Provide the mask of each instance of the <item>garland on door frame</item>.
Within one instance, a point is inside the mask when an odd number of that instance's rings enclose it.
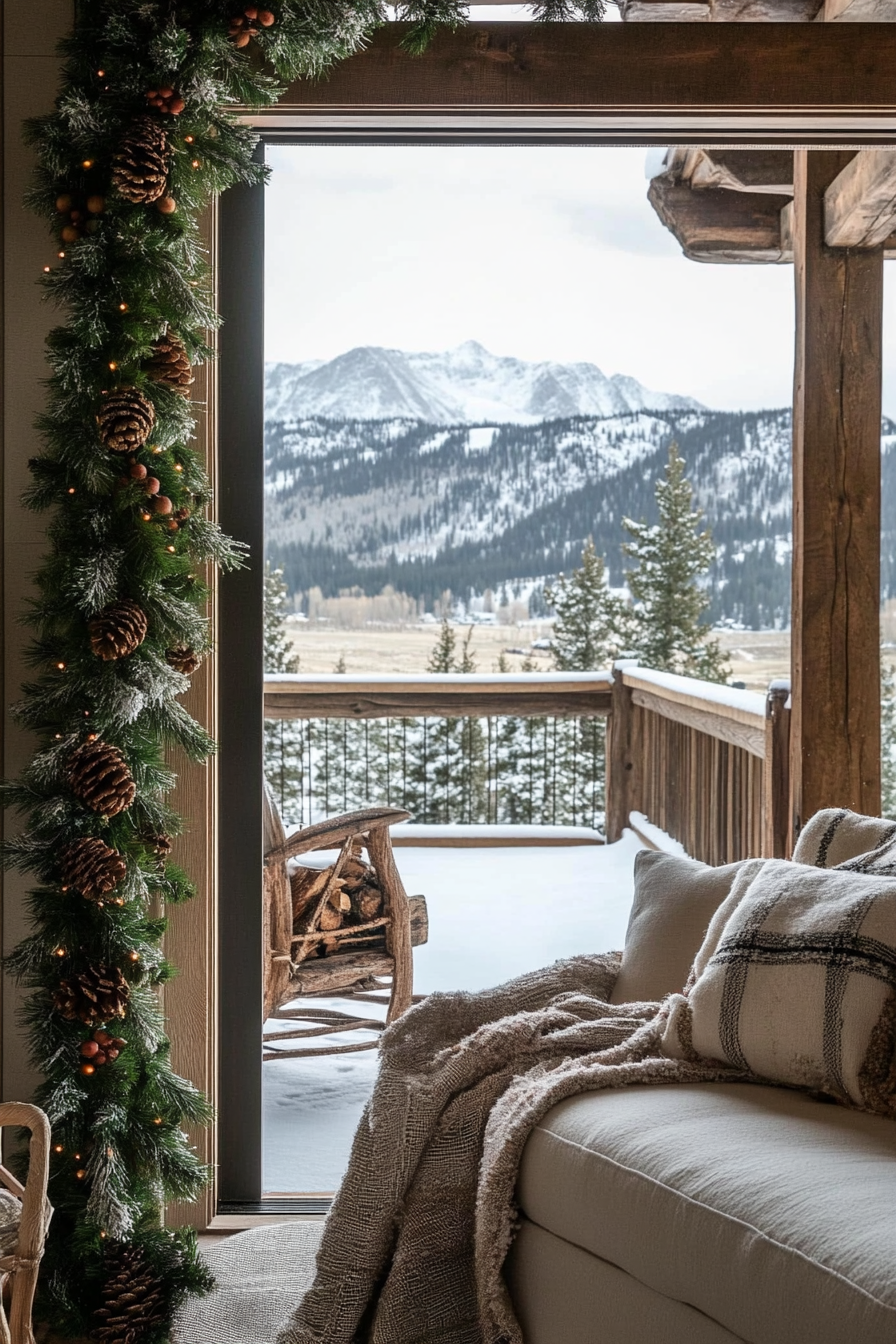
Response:
[[[150,1344],[167,1339],[172,1313],[187,1295],[210,1286],[191,1232],[165,1229],[159,1212],[166,1199],[194,1199],[208,1177],[182,1129],[208,1120],[206,1099],[172,1071],[157,991],[173,974],[160,949],[166,921],[153,912],[191,896],[190,880],[168,858],[180,821],[165,802],[174,782],[165,753],[176,746],[194,760],[206,759],[214,744],[179,701],[210,647],[203,568],[241,564],[240,550],[206,516],[210,486],[192,439],[191,370],[211,355],[206,339],[217,320],[196,220],[214,195],[234,184],[258,181],[264,170],[251,162],[256,136],[226,109],[276,102],[282,80],[315,75],[358,49],[387,16],[380,0],[271,0],[271,8],[207,0],[79,0],[75,29],[65,43],[62,89],[53,113],[27,126],[39,165],[29,204],[49,221],[53,238],[43,279],[46,294],[66,315],[48,339],[49,395],[40,426],[46,448],[32,463],[26,507],[49,514],[48,547],[27,619],[34,635],[28,654],[34,674],[14,712],[39,745],[22,778],[6,787],[6,800],[25,816],[25,830],[5,846],[5,862],[35,876],[29,907],[34,932],[14,951],[8,966],[31,990],[26,1007],[32,1059],[44,1079],[36,1098],[53,1122],[50,1198],[55,1209],[42,1276],[44,1313],[57,1328],[111,1344]],[[397,6],[408,50],[420,51],[440,25],[458,26],[468,16],[461,0],[418,0]],[[535,9],[543,19],[600,18],[603,0],[546,0]]]

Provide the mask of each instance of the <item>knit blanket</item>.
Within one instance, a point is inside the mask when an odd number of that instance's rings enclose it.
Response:
[[[358,1128],[346,1175],[324,1230],[315,1280],[277,1344],[524,1344],[502,1277],[502,1266],[518,1223],[514,1195],[518,1167],[527,1136],[552,1106],[573,1094],[629,1085],[743,1080],[746,1075],[722,1066],[713,1067],[660,1057],[658,1045],[666,1017],[660,1004],[610,1005],[607,1000],[619,967],[620,953],[572,958],[482,993],[434,993],[383,1033],[379,1077]]]

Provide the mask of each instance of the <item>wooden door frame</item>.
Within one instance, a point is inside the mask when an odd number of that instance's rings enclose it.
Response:
[[[896,25],[743,24],[577,25],[475,24],[439,38],[423,58],[399,53],[393,28],[384,29],[365,52],[344,63],[325,82],[294,85],[276,107],[243,117],[271,143],[667,145],[674,143],[858,146],[896,142]],[[190,828],[182,853],[201,890],[191,910],[177,912],[166,946],[182,974],[165,990],[175,1065],[207,1093],[220,1112],[218,1124],[196,1135],[197,1148],[216,1171],[220,1154],[225,1173],[195,1205],[177,1207],[175,1218],[206,1228],[218,1209],[219,1193],[230,1202],[252,1207],[260,1194],[261,1074],[261,900],[256,921],[251,918],[250,886],[261,888],[261,667],[247,656],[252,638],[261,641],[261,566],[215,585],[220,614],[218,654],[191,694],[195,713],[218,730],[223,754],[210,771],[186,764],[177,791]],[[249,348],[262,318],[263,238],[246,239],[259,225],[259,190],[236,188],[210,217],[209,242],[222,308],[230,312],[232,339],[222,336],[220,366],[207,380],[208,412],[203,428],[210,464],[220,481],[219,518],[231,533],[252,543],[259,558],[263,528],[261,482],[262,350]],[[230,1000],[224,1018],[222,985],[232,994],[236,982],[258,1003],[255,1013]],[[792,85],[794,67],[800,71],[799,89]]]

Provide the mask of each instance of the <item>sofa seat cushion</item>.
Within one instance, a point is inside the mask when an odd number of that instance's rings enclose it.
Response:
[[[528,1138],[516,1191],[522,1212],[531,1222],[623,1270],[654,1291],[695,1308],[750,1344],[843,1344],[844,1340],[891,1344],[896,1340],[896,1123],[820,1101],[787,1089],[741,1083],[633,1087],[576,1096],[553,1108]]]

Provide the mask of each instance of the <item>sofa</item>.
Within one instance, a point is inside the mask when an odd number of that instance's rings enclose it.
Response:
[[[506,1265],[507,1284],[528,1344],[874,1344],[896,1342],[896,1122],[791,1087],[738,1083],[637,1087],[572,1096],[549,1112],[528,1139],[518,1177],[519,1230]],[[704,932],[740,865],[711,870],[688,859],[639,855],[635,902],[615,998],[658,998],[681,989]],[[817,815],[802,836],[793,860],[807,865],[847,867],[893,840],[893,823],[854,817],[842,828],[832,812]]]

